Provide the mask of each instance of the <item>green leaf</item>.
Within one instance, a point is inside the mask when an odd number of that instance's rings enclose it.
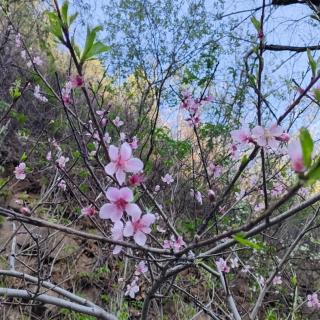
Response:
[[[63,36],[61,24],[59,18],[55,13],[51,12],[47,12],[47,15],[49,19],[49,32],[50,32],[55,36],[57,37],[60,42],[63,42]]]
[[[311,170],[308,175],[308,181],[311,185],[312,184],[318,180],[320,180],[320,165],[318,165],[318,166]]]
[[[25,152],[24,152],[21,157],[20,160],[22,162],[26,161],[28,157],[27,156]]]
[[[317,101],[320,102],[320,90],[319,89],[315,89],[314,92],[314,96]]]
[[[261,244],[255,243],[246,239],[242,234],[238,234],[234,236],[234,239],[239,243],[247,247],[249,247],[256,250],[262,250],[263,248],[263,246]]]
[[[247,154],[245,154],[241,159],[241,164],[243,165],[247,163],[249,159]]]
[[[308,48],[307,50],[307,54],[309,62],[312,72],[313,78],[316,74],[317,64],[315,60],[313,58],[311,54],[311,52]]]
[[[65,26],[66,25],[67,27],[68,23],[68,5],[69,7],[68,1],[65,1],[62,6],[61,9],[61,14],[62,20]]]
[[[110,47],[105,45],[101,42],[95,42],[92,47],[89,51],[86,56],[86,60],[89,60],[95,56],[104,52],[106,52],[110,50]]]
[[[81,61],[79,62],[84,63],[88,58],[88,54],[91,50],[95,51],[100,49],[96,48],[93,48],[95,40],[96,40],[97,32],[101,31],[102,29],[102,27],[101,26],[97,26],[91,30],[88,26],[87,29],[87,33],[85,45],[81,58]],[[90,57],[92,57],[92,53],[91,52]],[[96,42],[99,43],[101,42]],[[99,45],[98,46],[99,48]]]
[[[300,136],[299,136],[303,154],[304,165],[308,168],[310,167],[312,160],[312,154],[314,145],[313,140],[309,132],[306,128],[302,128],[300,131]]]
[[[94,143],[88,143],[87,146],[88,151],[91,152],[96,150],[96,147]]]
[[[78,12],[76,12],[76,13],[68,17],[68,26],[70,26],[74,21],[77,17],[78,16]]]
[[[253,16],[251,19],[251,21],[255,28],[258,32],[261,30],[261,22],[258,20]]]

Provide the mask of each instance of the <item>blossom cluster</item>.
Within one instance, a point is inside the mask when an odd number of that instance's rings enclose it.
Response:
[[[190,127],[199,127],[201,123],[200,114],[200,107],[204,104],[212,101],[214,97],[210,96],[207,96],[200,99],[196,99],[192,97],[191,93],[190,93],[186,91],[182,93],[182,101],[180,105],[180,108],[186,110],[188,113],[188,117],[186,120]]]
[[[280,142],[289,142],[288,147],[288,154],[290,158],[291,165],[294,171],[298,173],[301,173],[305,171],[305,168],[303,158],[302,149],[300,141],[291,139],[289,134],[283,131],[283,129],[278,124],[273,124],[269,127],[257,126],[252,129],[247,127],[236,130],[231,131],[231,136],[235,145],[245,145],[251,143],[255,144],[261,147],[270,149],[275,150],[279,147]]]
[[[134,201],[134,195],[132,190],[128,187],[120,187],[126,182],[126,173],[134,173],[138,175],[129,177],[128,184],[135,185],[141,182],[141,177],[143,168],[143,164],[141,160],[132,156],[132,148],[126,141],[119,147],[110,144],[108,152],[111,162],[105,166],[105,172],[110,176],[116,180],[120,188],[114,187],[109,187],[104,194],[109,202],[102,205],[99,212],[100,219],[110,219],[114,224],[111,231],[113,240],[122,241],[124,237],[132,237],[137,244],[142,246],[146,244],[147,236],[151,231],[151,226],[155,221],[155,215],[150,213],[143,214],[139,206]],[[120,245],[116,245],[113,251],[114,254],[119,253],[122,249]],[[127,220],[123,220],[126,216]]]

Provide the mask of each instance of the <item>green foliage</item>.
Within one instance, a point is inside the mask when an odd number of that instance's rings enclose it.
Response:
[[[60,310],[61,314],[65,315],[70,317],[67,319],[74,320],[96,320],[96,317],[91,316],[75,312],[65,308],[61,308]]]
[[[21,95],[20,86],[21,88],[21,80],[19,79],[17,79],[10,88],[9,90],[10,96],[13,98],[11,99],[16,99],[20,97]]]
[[[11,111],[11,113],[10,114],[13,119],[17,120],[20,125],[24,125],[28,119],[28,118],[25,114],[21,112]]]
[[[97,32],[102,31],[102,26],[98,26],[92,29],[91,30],[88,26],[87,29],[87,34],[86,39],[85,46],[80,58],[80,64],[82,64],[86,61],[91,60],[95,56],[109,50],[109,47],[105,45],[101,42],[100,41],[96,41]]]
[[[125,302],[120,306],[120,310],[117,312],[117,316],[119,320],[128,320],[130,316],[129,313],[128,303],[126,302]]]
[[[234,236],[234,240],[236,240],[236,241],[244,246],[249,247],[256,250],[261,250],[263,249],[263,245],[260,243],[253,242],[246,239],[244,235],[240,234],[238,234]]]
[[[168,166],[172,165],[174,161],[174,157],[181,159],[185,158],[187,155],[191,153],[192,148],[190,142],[186,140],[175,140],[171,138],[167,129],[165,128],[157,128],[155,131],[155,140],[158,147],[156,152],[163,157],[167,159],[166,165]]]
[[[309,132],[306,128],[302,128],[300,131],[300,136],[299,136],[303,154],[304,165],[308,168],[310,167],[312,160],[312,154],[314,145],[313,140]]]
[[[258,19],[253,16],[251,19],[251,21],[253,25],[258,32],[261,30],[261,23]]]
[[[21,157],[20,160],[22,162],[26,161],[28,157],[27,156],[25,152],[24,152]]]
[[[313,77],[315,77],[317,69],[317,63],[312,56],[311,51],[308,49],[307,48],[307,53],[309,64],[310,65]]]

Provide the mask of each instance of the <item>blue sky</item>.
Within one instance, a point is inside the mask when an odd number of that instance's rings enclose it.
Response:
[[[318,25],[314,26],[310,25],[310,18],[311,10],[305,5],[292,5],[284,7],[267,7],[265,29],[266,40],[268,44],[277,44],[297,46],[314,45],[319,44],[318,33]],[[273,83],[270,87],[275,90],[274,95],[270,100],[275,109],[279,109],[277,113],[279,115],[282,111],[290,102],[292,97],[288,95],[288,100],[280,103],[277,99],[277,94],[285,94],[286,88],[284,84],[285,79],[294,79],[299,82],[302,78],[302,74],[307,70],[307,55],[304,53],[294,55],[290,52],[268,52],[264,54],[265,64],[265,72]],[[234,30],[234,34],[241,38],[245,35],[242,44],[250,46],[247,42],[246,30],[250,30],[254,38],[256,33],[250,21],[250,11],[237,14],[231,15],[223,19],[222,21],[231,25],[235,23],[235,19],[239,19],[244,21]],[[237,1],[225,0],[225,15],[239,11],[252,9],[261,6],[262,1],[250,0]],[[87,17],[86,21],[91,25],[103,24],[103,14],[101,7],[107,0],[85,0],[90,6],[91,15]],[[220,64],[219,68],[227,67],[228,65],[237,64],[237,60],[240,61],[244,52],[241,51],[239,56],[229,56]],[[83,42],[85,38],[85,27],[78,25],[77,30],[78,38]],[[168,114],[168,120],[176,121],[177,112],[172,110],[173,114]],[[213,9],[213,0],[207,0],[208,11]],[[223,78],[223,71],[222,76],[220,85],[223,89],[223,81],[228,80]],[[228,36],[221,41],[228,45]],[[261,11],[257,11],[255,15],[259,20]],[[309,82],[310,77],[308,75],[303,83]],[[319,129],[314,126],[313,130]],[[101,35],[103,38],[103,31]]]

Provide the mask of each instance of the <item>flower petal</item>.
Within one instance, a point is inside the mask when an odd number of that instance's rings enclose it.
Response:
[[[126,213],[132,217],[134,221],[137,221],[140,217],[142,212],[138,205],[134,203],[128,203],[125,208]]]
[[[109,175],[112,176],[113,176],[116,171],[116,163],[112,162],[109,163],[109,164],[104,167],[105,172]]]
[[[122,250],[122,246],[118,245],[116,245],[113,250],[112,253],[115,255],[119,254]]]
[[[111,160],[111,161],[116,162],[118,160],[119,156],[119,149],[113,145],[110,145],[109,150],[108,148],[108,153]]]
[[[133,225],[131,221],[128,221],[128,223],[127,221],[123,231],[123,235],[126,237],[129,237],[133,235],[134,233],[134,229]]]
[[[139,159],[137,158],[133,158],[127,161],[126,160],[125,167],[125,171],[129,172],[136,173],[140,171],[142,171],[143,167],[143,162]]]
[[[99,217],[102,219],[110,219],[114,222],[118,221],[122,218],[123,212],[119,209],[118,209],[116,205],[108,203],[106,204],[104,204],[100,209],[99,213]]]
[[[132,202],[134,198],[132,190],[127,187],[124,187],[120,189],[120,197],[126,201],[127,202]]]
[[[141,218],[141,222],[146,226],[148,227],[155,222],[156,219],[154,214],[149,213],[142,216],[144,217]]]
[[[109,187],[106,192],[105,194],[106,194],[107,199],[111,202],[116,202],[120,197],[121,199],[121,190],[118,189],[114,187]]]
[[[134,236],[134,240],[137,244],[141,246],[145,245],[147,239],[146,235],[142,232],[141,231],[137,231]]]
[[[125,160],[126,161],[130,159],[132,155],[132,150],[130,145],[126,142],[122,144],[120,148],[120,154],[121,160]]]
[[[119,168],[116,172],[116,178],[120,185],[124,185],[123,184],[125,181],[126,175],[124,171],[120,169]]]
[[[280,136],[283,132],[283,130],[280,125],[279,127],[277,124],[273,124],[269,129],[270,133],[275,137],[276,137]]]

